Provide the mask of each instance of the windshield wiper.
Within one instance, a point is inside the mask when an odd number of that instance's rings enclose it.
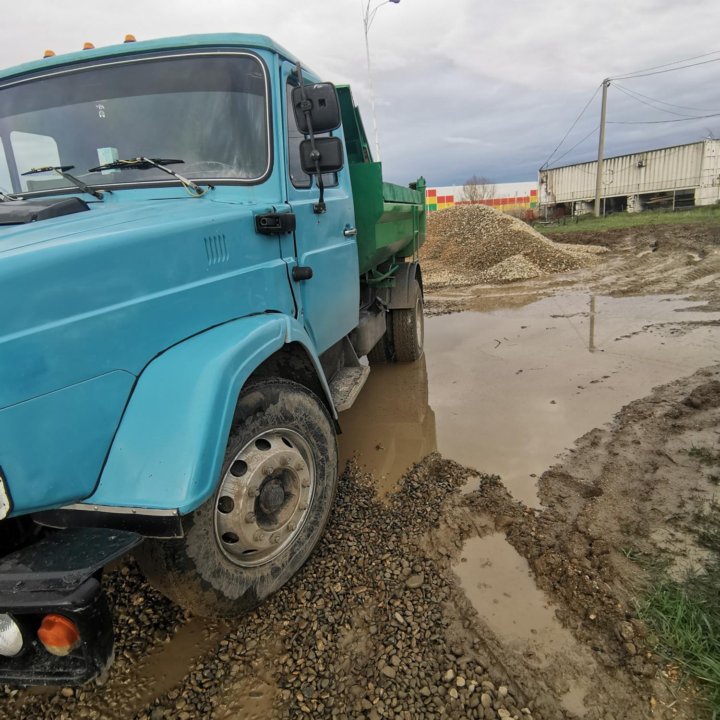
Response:
[[[21,174],[25,176],[48,172],[54,172],[80,189],[84,192],[89,194],[100,200],[104,200],[103,195],[97,190],[92,188],[77,178],[67,172],[75,167],[74,165],[69,165],[65,166],[51,166],[35,168]]]
[[[0,201],[16,201],[20,199],[12,195],[6,193],[1,190],[0,191]]]
[[[188,179],[166,166],[168,165],[185,163],[183,160],[175,159],[170,159],[139,157],[130,159],[118,160],[89,169],[89,172],[101,172],[107,170],[125,169],[128,168],[145,170],[146,169],[156,168],[174,177],[181,182],[186,189],[194,196],[200,197],[206,193],[208,189],[203,189],[200,185]],[[214,189],[213,184],[207,183],[209,189]]]

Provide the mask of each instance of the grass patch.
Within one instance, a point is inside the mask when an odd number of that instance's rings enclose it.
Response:
[[[708,224],[720,224],[720,206],[708,206],[679,211],[661,210],[647,211],[640,213],[628,213],[620,212],[597,218],[592,215],[584,215],[573,218],[566,218],[559,224],[545,225],[537,222],[534,227],[539,231],[546,234],[581,232],[599,232],[608,230],[658,225],[703,223]]]
[[[639,615],[659,639],[656,652],[679,666],[688,675],[698,680],[701,688],[705,690],[707,716],[715,720],[720,717],[720,592],[720,564],[704,574],[691,577],[682,583],[666,579],[657,583],[638,609]]]
[[[669,661],[679,666],[686,675],[695,679],[704,693],[704,710],[707,718],[720,719],[720,506],[713,502],[708,511],[694,516],[699,544],[713,551],[714,557],[702,573],[691,574],[682,582],[674,581],[662,570],[654,572],[652,566],[650,571],[655,580],[650,591],[638,605],[638,613],[658,640],[655,651]]]

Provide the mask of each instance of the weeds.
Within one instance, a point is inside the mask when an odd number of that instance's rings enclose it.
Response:
[[[693,446],[687,451],[689,456],[695,458],[701,465],[711,466],[720,465],[720,452],[715,452],[709,448]]]
[[[654,576],[664,572],[672,562],[670,558],[664,557],[660,557],[629,547],[622,547],[620,549],[624,556],[629,560],[653,575]]]
[[[668,210],[648,211],[636,214],[626,213],[615,213],[604,217],[596,218],[592,215],[580,216],[576,218],[566,218],[563,224],[545,226],[539,223],[534,227],[544,233],[565,233],[608,230],[633,227],[672,224],[686,224],[695,223],[720,224],[720,206],[710,206],[672,212]]]
[[[702,573],[691,574],[681,583],[668,577],[666,573],[649,564],[643,554],[631,551],[625,552],[626,556],[649,569],[655,580],[650,591],[638,606],[638,613],[658,639],[656,652],[677,665],[688,675],[696,679],[705,691],[708,716],[714,720],[720,719],[720,506],[714,501],[706,512],[697,514],[694,519],[699,544],[713,552],[713,558]]]
[[[713,720],[720,717],[720,596],[718,592],[720,585],[720,565],[716,565],[704,574],[690,577],[682,584],[665,578],[655,585],[638,609],[639,615],[659,639],[656,652],[670,661],[678,664],[684,672],[700,681],[706,692],[708,709]]]

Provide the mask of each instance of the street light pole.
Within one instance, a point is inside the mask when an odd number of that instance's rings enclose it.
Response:
[[[373,121],[375,148],[375,161],[380,161],[380,152],[378,128],[376,115],[375,102],[375,97],[371,66],[369,43],[369,31],[376,14],[381,7],[391,3],[398,4],[401,0],[383,0],[372,8],[371,5],[372,0],[368,0],[363,6],[363,19],[365,43],[367,67],[371,106]],[[364,4],[364,0],[360,1]]]

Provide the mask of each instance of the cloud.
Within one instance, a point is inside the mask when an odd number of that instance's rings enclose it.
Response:
[[[531,180],[603,78],[716,50],[720,10],[717,0],[697,0],[690,4],[656,0],[607,0],[597,4],[572,0],[507,0],[501,6],[470,0],[403,0],[380,8],[369,36],[376,95],[376,108],[385,174],[391,180],[404,183],[423,173],[434,184],[455,184],[475,173],[500,181]],[[144,38],[221,31],[256,32],[270,35],[326,79],[351,84],[368,129],[372,128],[360,0],[306,0],[301,4],[278,0],[215,0],[210,4],[186,0],[150,3],[145,0],[125,0],[121,3],[89,4],[83,0],[30,0],[3,6],[3,42],[0,46],[0,67],[40,57],[47,46],[60,53],[80,48],[86,39],[101,45],[119,42],[127,31]],[[621,82],[650,97],[690,107],[720,109],[720,62],[682,71]],[[615,153],[696,140],[711,132],[720,137],[720,117],[672,124],[608,126],[607,152]],[[638,102],[611,87],[608,117],[613,120],[670,119],[674,116]],[[598,125],[599,101],[597,97],[557,155],[561,154]],[[592,158],[596,151],[597,135],[592,135],[561,162]]]

